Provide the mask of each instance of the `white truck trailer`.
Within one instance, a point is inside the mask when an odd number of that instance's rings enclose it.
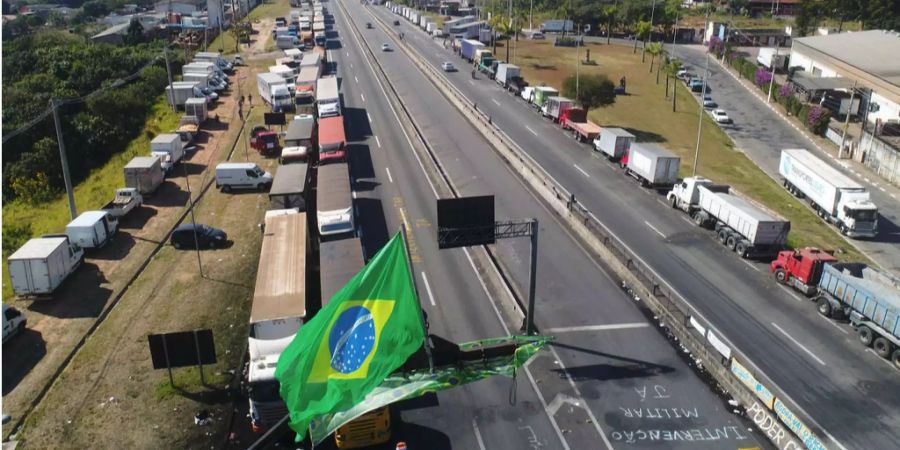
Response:
[[[507,87],[509,82],[518,77],[520,77],[520,68],[515,65],[507,63],[500,63],[497,67],[497,72],[495,77],[495,81],[501,86],[505,88]]]
[[[183,107],[187,99],[194,98],[196,95],[195,89],[200,85],[195,81],[182,81],[178,82],[173,82],[171,86],[166,86],[165,91],[166,89],[167,98],[169,103],[177,107]]]
[[[627,152],[620,158],[620,164],[625,170],[626,174],[639,180],[644,187],[672,186],[677,182],[680,163],[680,157],[659,145],[651,143],[632,143]]]
[[[69,223],[66,227],[66,234],[71,242],[83,248],[99,248],[103,246],[111,240],[117,229],[119,220],[107,211],[85,211]]]
[[[784,179],[783,184],[788,191],[800,198],[808,198],[811,206],[821,218],[836,225],[844,235],[851,237],[873,237],[877,235],[878,208],[870,199],[870,194],[866,188],[840,172],[805,149],[783,149],[780,156],[779,173]]]
[[[84,261],[84,250],[79,246],[71,242],[66,235],[57,235],[31,239],[8,258],[8,266],[12,288],[15,295],[26,297],[49,295]]]
[[[773,63],[775,66],[776,70],[785,68],[790,49],[779,49],[772,47],[764,47],[759,49],[759,52],[757,56],[757,63],[766,68],[772,70]]]
[[[279,74],[265,73],[260,73],[257,76],[259,94],[272,108],[275,112],[293,109],[293,102],[291,98],[290,93],[284,79]]]
[[[246,378],[252,429],[262,431],[276,424],[288,411],[279,394],[278,383],[274,376],[279,357],[299,330],[307,315],[306,263],[307,249],[307,237],[306,214],[291,210],[279,210],[279,214],[266,214],[261,250],[250,316],[250,331],[248,346],[250,356]]]
[[[337,78],[333,76],[319,78],[317,82],[316,95],[318,114],[319,119],[341,115],[340,103]]]
[[[609,127],[611,128],[602,128],[599,136],[593,140],[593,145],[595,150],[606,155],[609,160],[614,161],[620,160],[622,156],[628,152],[636,137],[628,131],[621,128]]]
[[[790,227],[790,221],[776,217],[774,212],[769,212],[754,204],[748,199],[740,197],[726,185],[716,185],[710,180],[700,177],[688,177],[678,184],[666,195],[671,205],[690,214],[695,224],[702,227],[712,227],[721,243],[744,258],[772,256],[785,247]]]
[[[174,133],[164,133],[156,136],[151,142],[151,156],[155,156],[159,157],[163,171],[166,173],[171,173],[175,165],[182,160],[184,153],[183,142],[178,134]]]
[[[293,95],[295,91],[296,81],[296,75],[294,71],[289,67],[285,65],[276,65],[268,67],[269,72],[277,75],[281,77],[284,81],[287,88],[289,92]]]

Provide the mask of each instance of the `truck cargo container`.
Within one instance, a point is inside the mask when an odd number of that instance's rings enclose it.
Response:
[[[320,76],[323,68],[323,59],[321,54],[317,52],[308,52],[303,54],[303,56],[300,62],[300,68],[313,67],[317,69]]]
[[[766,68],[771,70],[774,63],[776,71],[782,70],[786,69],[789,55],[790,49],[783,50],[772,47],[761,47],[758,52],[757,61],[758,64]]]
[[[871,347],[880,356],[891,360],[895,368],[900,369],[900,279],[861,263],[840,263],[830,254],[814,248],[782,251],[769,266],[777,281],[793,287],[816,302],[818,312],[824,316],[839,319],[849,318],[850,323],[857,331],[860,342],[867,347]]]
[[[573,137],[580,142],[592,142],[599,134],[602,128],[587,119],[587,113],[583,108],[572,106],[563,111],[560,115],[559,123],[563,129],[572,130]]]
[[[481,30],[486,26],[486,21],[476,21],[478,22],[473,22],[451,26],[449,29],[448,35],[456,39],[479,39]]]
[[[320,66],[316,66],[314,67],[302,67],[296,81],[295,100],[298,105],[309,105],[314,103],[316,98],[316,87],[320,72]]]
[[[307,207],[307,199],[309,183],[309,165],[304,162],[297,162],[288,164],[281,164],[277,167],[272,186],[269,191],[269,209],[295,209],[299,211],[306,211]]]
[[[184,153],[183,143],[180,136],[174,133],[158,134],[151,142],[151,156],[155,156],[159,157],[163,171],[170,174],[174,166],[182,160]]]
[[[321,236],[328,236],[355,232],[355,224],[348,164],[344,162],[330,164],[322,165],[318,168],[316,194],[316,200],[318,231]]]
[[[626,154],[635,140],[635,135],[621,128],[602,128],[598,137],[593,141],[594,149],[606,155],[609,160],[614,161],[619,161],[624,154]]]
[[[786,149],[781,152],[779,173],[784,179],[783,184],[787,190],[800,198],[808,198],[812,208],[823,219],[836,225],[842,234],[852,237],[873,237],[877,235],[878,212],[877,206],[870,200],[870,194],[866,188],[840,172],[805,149]]]
[[[633,143],[629,148],[628,152],[624,154],[620,160],[620,166],[624,168],[627,175],[633,176],[641,182],[642,186],[651,187],[671,186],[675,184],[678,178],[678,172],[680,164],[680,157],[657,144],[649,143]]]
[[[337,240],[328,240],[321,243],[319,248],[321,300],[323,308],[329,303],[331,298],[357,274],[362,270],[365,264],[361,239],[353,237]]]
[[[284,49],[284,55],[294,60],[295,62],[300,63],[303,57],[303,53],[300,49],[294,48],[290,48],[288,49]]]
[[[252,431],[261,432],[273,426],[287,414],[287,409],[279,393],[279,384],[274,375],[279,356],[293,339],[307,318],[307,261],[308,249],[307,219],[305,213],[294,212],[266,217],[250,316],[250,331],[248,339],[249,361],[246,377]]]
[[[485,44],[475,40],[465,39],[460,41],[460,56],[470,62],[474,61],[476,49],[477,50],[485,48]]]
[[[293,109],[294,104],[284,78],[276,74],[268,73],[261,73],[257,75],[258,88],[258,92],[264,101],[270,105],[273,111],[280,112]]]
[[[785,247],[791,223],[780,218],[745,199],[737,196],[728,186],[716,185],[709,180],[701,177],[688,177],[674,187],[666,196],[673,207],[680,209],[691,215],[692,219],[698,226],[713,227],[719,240],[730,249],[736,251],[741,257],[772,256]],[[633,144],[632,150],[640,144]]]
[[[161,166],[161,159],[157,156],[144,156],[142,157],[135,157],[124,167],[123,172],[126,187],[135,188],[143,195],[154,194],[164,179],[164,172]]]
[[[532,100],[532,104],[539,109],[543,107],[546,102],[548,98],[558,96],[559,92],[554,88],[546,86],[536,86],[533,92]]]
[[[316,125],[315,118],[310,115],[298,117],[289,123],[284,139],[284,147],[296,147],[300,146],[312,148],[315,142],[315,132]]]
[[[295,76],[299,74],[299,63],[290,57],[283,57],[275,59],[275,66],[285,66],[291,69]]]
[[[67,236],[48,236],[30,239],[8,258],[8,269],[13,293],[18,296],[27,297],[49,295],[71,275],[84,260],[84,250],[79,246],[71,242]]]
[[[228,72],[233,71],[233,64],[231,63],[221,56],[221,53],[217,52],[199,52],[194,55],[194,59],[196,60],[213,62],[220,68],[224,71]]]
[[[101,210],[107,212],[113,217],[117,219],[124,216],[132,210],[141,206],[143,202],[143,197],[137,189],[133,188],[121,188],[116,190],[114,199],[106,204]]]
[[[340,102],[337,79],[335,76],[321,77],[317,82],[316,95],[316,99],[319,118],[327,118],[341,115]]]
[[[277,75],[283,78],[289,92],[293,95],[295,90],[296,82],[296,75],[293,70],[289,67],[284,65],[275,65],[268,68],[269,72]]]
[[[318,160],[320,164],[324,164],[335,161],[339,162],[347,160],[346,147],[346,140],[344,126],[342,116],[319,119],[318,128]]]
[[[541,108],[542,116],[550,118],[555,122],[558,122],[562,113],[568,109],[574,106],[574,101],[565,97],[555,96],[547,98]]]
[[[196,61],[196,60],[182,66],[182,73],[196,72],[203,73],[208,73],[219,79],[227,84],[227,74],[218,66],[214,63],[207,61]]]
[[[192,72],[187,72],[182,74],[182,81],[189,82],[195,82],[198,86],[203,87],[210,87],[212,75],[204,73],[197,72],[191,73]]]
[[[99,248],[103,246],[111,240],[117,229],[118,225],[118,220],[109,213],[105,211],[85,211],[66,225],[66,234],[71,242],[83,248]]]
[[[509,88],[509,83],[520,77],[520,68],[515,65],[507,63],[502,63],[498,65],[495,77],[497,84],[507,89]]]
[[[166,86],[165,90],[169,104],[171,104],[177,107],[183,107],[187,99],[202,96],[198,94],[197,89],[199,85],[197,82],[185,81],[180,82],[173,82],[171,86]]]
[[[193,116],[197,118],[198,122],[202,123],[206,121],[208,117],[208,106],[206,102],[202,99],[196,98],[190,98],[185,103],[185,115]]]

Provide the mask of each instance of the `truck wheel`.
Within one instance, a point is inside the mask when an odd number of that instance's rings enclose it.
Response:
[[[673,209],[677,209],[678,207],[678,203],[677,198],[673,197],[671,201],[671,206]]]
[[[825,317],[831,317],[832,309],[831,303],[827,299],[822,297],[817,300],[817,309],[820,314]]]
[[[702,227],[704,222],[703,215],[699,212],[695,212],[692,217],[695,223],[698,227]]]
[[[848,233],[848,229],[845,224],[841,224],[839,228],[841,233],[841,234],[846,236]]]
[[[774,275],[774,276],[778,283],[785,284],[787,283],[787,275],[785,271],[780,268],[775,270]]]
[[[737,240],[735,239],[734,235],[731,235],[727,237],[726,241],[726,245],[729,249],[734,250],[736,249]]]
[[[735,250],[742,258],[746,258],[748,251],[749,245],[750,244],[745,241],[741,240],[743,241],[738,242]]]
[[[177,249],[181,249],[182,247],[182,245],[178,242],[177,241],[173,243],[173,247]]]
[[[225,193],[230,193],[231,191],[231,186],[229,185],[223,185],[221,189],[222,192]]]
[[[727,245],[727,241],[729,237],[729,233],[727,229],[723,228],[718,231],[718,238],[723,245]]]
[[[868,347],[872,345],[874,338],[874,333],[868,326],[864,325],[860,325],[857,331],[859,340],[864,346]]]
[[[900,369],[900,349],[895,349],[891,356],[891,361],[892,361],[895,368]]]
[[[889,358],[893,350],[893,346],[885,337],[879,337],[874,340],[873,345],[873,349],[877,354],[883,358]]]

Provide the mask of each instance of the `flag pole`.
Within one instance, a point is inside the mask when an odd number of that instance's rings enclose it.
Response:
[[[407,268],[412,282],[415,295],[418,306],[418,312],[421,323],[425,332],[425,341],[423,344],[429,363],[429,372],[433,374],[434,368],[433,359],[430,346],[428,344],[428,332],[424,316],[424,312],[418,291],[415,275],[412,269],[411,260],[411,256],[409,252],[408,237],[405,223],[402,224],[400,229],[403,240],[404,250],[406,257]]]

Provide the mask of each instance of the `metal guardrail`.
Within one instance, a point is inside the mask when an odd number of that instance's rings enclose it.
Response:
[[[736,347],[723,341],[723,336],[695,309],[668,289],[665,280],[660,277],[587,209],[576,201],[572,193],[559,183],[483,112],[431,65],[423,62],[424,58],[402,40],[395,40],[396,44],[427,77],[493,145],[496,151],[571,228],[584,244],[622,280],[624,286],[642,300],[658,318],[659,325],[669,331],[694,356],[698,366],[712,377],[721,389],[743,404],[748,416],[767,437],[780,448],[806,448],[820,450],[827,448],[803,423],[785,423],[798,438],[792,439],[772,414],[778,412],[782,422],[790,422],[783,411],[774,411],[772,406],[759,402],[760,395],[735,376],[732,362],[736,361],[741,368],[757,366]],[[759,386],[776,386],[758,368],[749,373]],[[391,36],[393,32],[376,14],[372,14],[379,26]],[[797,417],[787,409],[790,418]]]

